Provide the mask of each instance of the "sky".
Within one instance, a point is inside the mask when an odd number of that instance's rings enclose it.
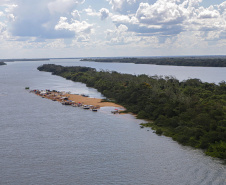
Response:
[[[0,0],[0,58],[48,58],[81,57],[101,57],[140,56],[167,56],[200,55],[226,55],[226,1],[222,0]]]

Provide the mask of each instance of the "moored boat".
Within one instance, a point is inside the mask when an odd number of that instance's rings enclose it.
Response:
[[[66,102],[62,102],[62,105],[71,105],[71,102],[65,101]]]
[[[84,104],[83,109],[87,109],[86,110],[90,109],[90,106],[89,105],[85,105]]]

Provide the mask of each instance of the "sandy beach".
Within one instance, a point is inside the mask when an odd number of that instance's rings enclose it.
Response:
[[[91,105],[95,106],[104,107],[108,106],[111,107],[119,107],[123,108],[122,106],[111,102],[101,102],[102,99],[93,98],[87,97],[83,97],[82,95],[68,94],[63,95],[69,98],[68,99],[77,103],[81,102],[82,103],[86,105]]]
[[[63,92],[49,91],[50,90],[46,91],[33,90],[29,92],[31,92],[35,93],[35,94],[44,98],[50,99],[54,101],[63,102],[65,101],[74,103],[78,104],[87,105],[91,105],[98,108],[99,107],[117,107],[121,109],[126,109],[122,106],[111,102],[102,102],[102,99],[86,97],[81,95],[73,94]]]

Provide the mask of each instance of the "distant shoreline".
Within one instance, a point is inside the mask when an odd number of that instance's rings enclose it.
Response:
[[[80,61],[91,62],[115,63],[123,63],[144,64],[160,65],[175,66],[179,66],[200,67],[226,67],[226,55],[205,55],[203,56],[153,56],[147,57],[149,56],[129,57],[79,57],[57,58],[35,58],[13,59],[0,59],[0,63],[3,62],[27,61],[47,61],[53,59],[70,60],[75,59],[79,59]]]
[[[83,61],[102,62],[107,63],[125,63],[144,64],[160,65],[177,66],[181,66],[200,67],[226,67],[226,56],[201,56],[199,57],[145,57],[129,58],[131,57],[125,58],[85,58],[80,60]]]
[[[51,60],[48,58],[43,58],[31,59],[27,58],[29,59],[0,59],[0,63],[10,62],[21,61],[42,61]]]
[[[0,62],[0,66],[3,65],[8,65],[4,62]]]

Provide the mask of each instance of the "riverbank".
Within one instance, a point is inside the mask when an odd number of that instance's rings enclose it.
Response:
[[[194,56],[174,57],[150,57],[132,58],[128,57],[124,58],[86,58],[80,60],[82,61],[88,61],[110,63],[125,63],[144,64],[161,65],[180,66],[184,66],[203,67],[226,67],[226,55],[221,55],[223,56]]]
[[[46,98],[51,100],[53,101],[57,101],[63,104],[77,106],[82,106],[89,105],[89,106],[94,108],[107,107],[116,107],[120,109],[125,110],[125,109],[123,106],[116,104],[112,102],[106,102],[102,100],[104,99],[92,98],[91,98],[85,95],[73,94],[66,92],[57,91],[53,90],[54,91],[48,90],[43,91],[37,90],[31,90],[30,92],[34,93],[37,95],[43,97],[41,98]]]

